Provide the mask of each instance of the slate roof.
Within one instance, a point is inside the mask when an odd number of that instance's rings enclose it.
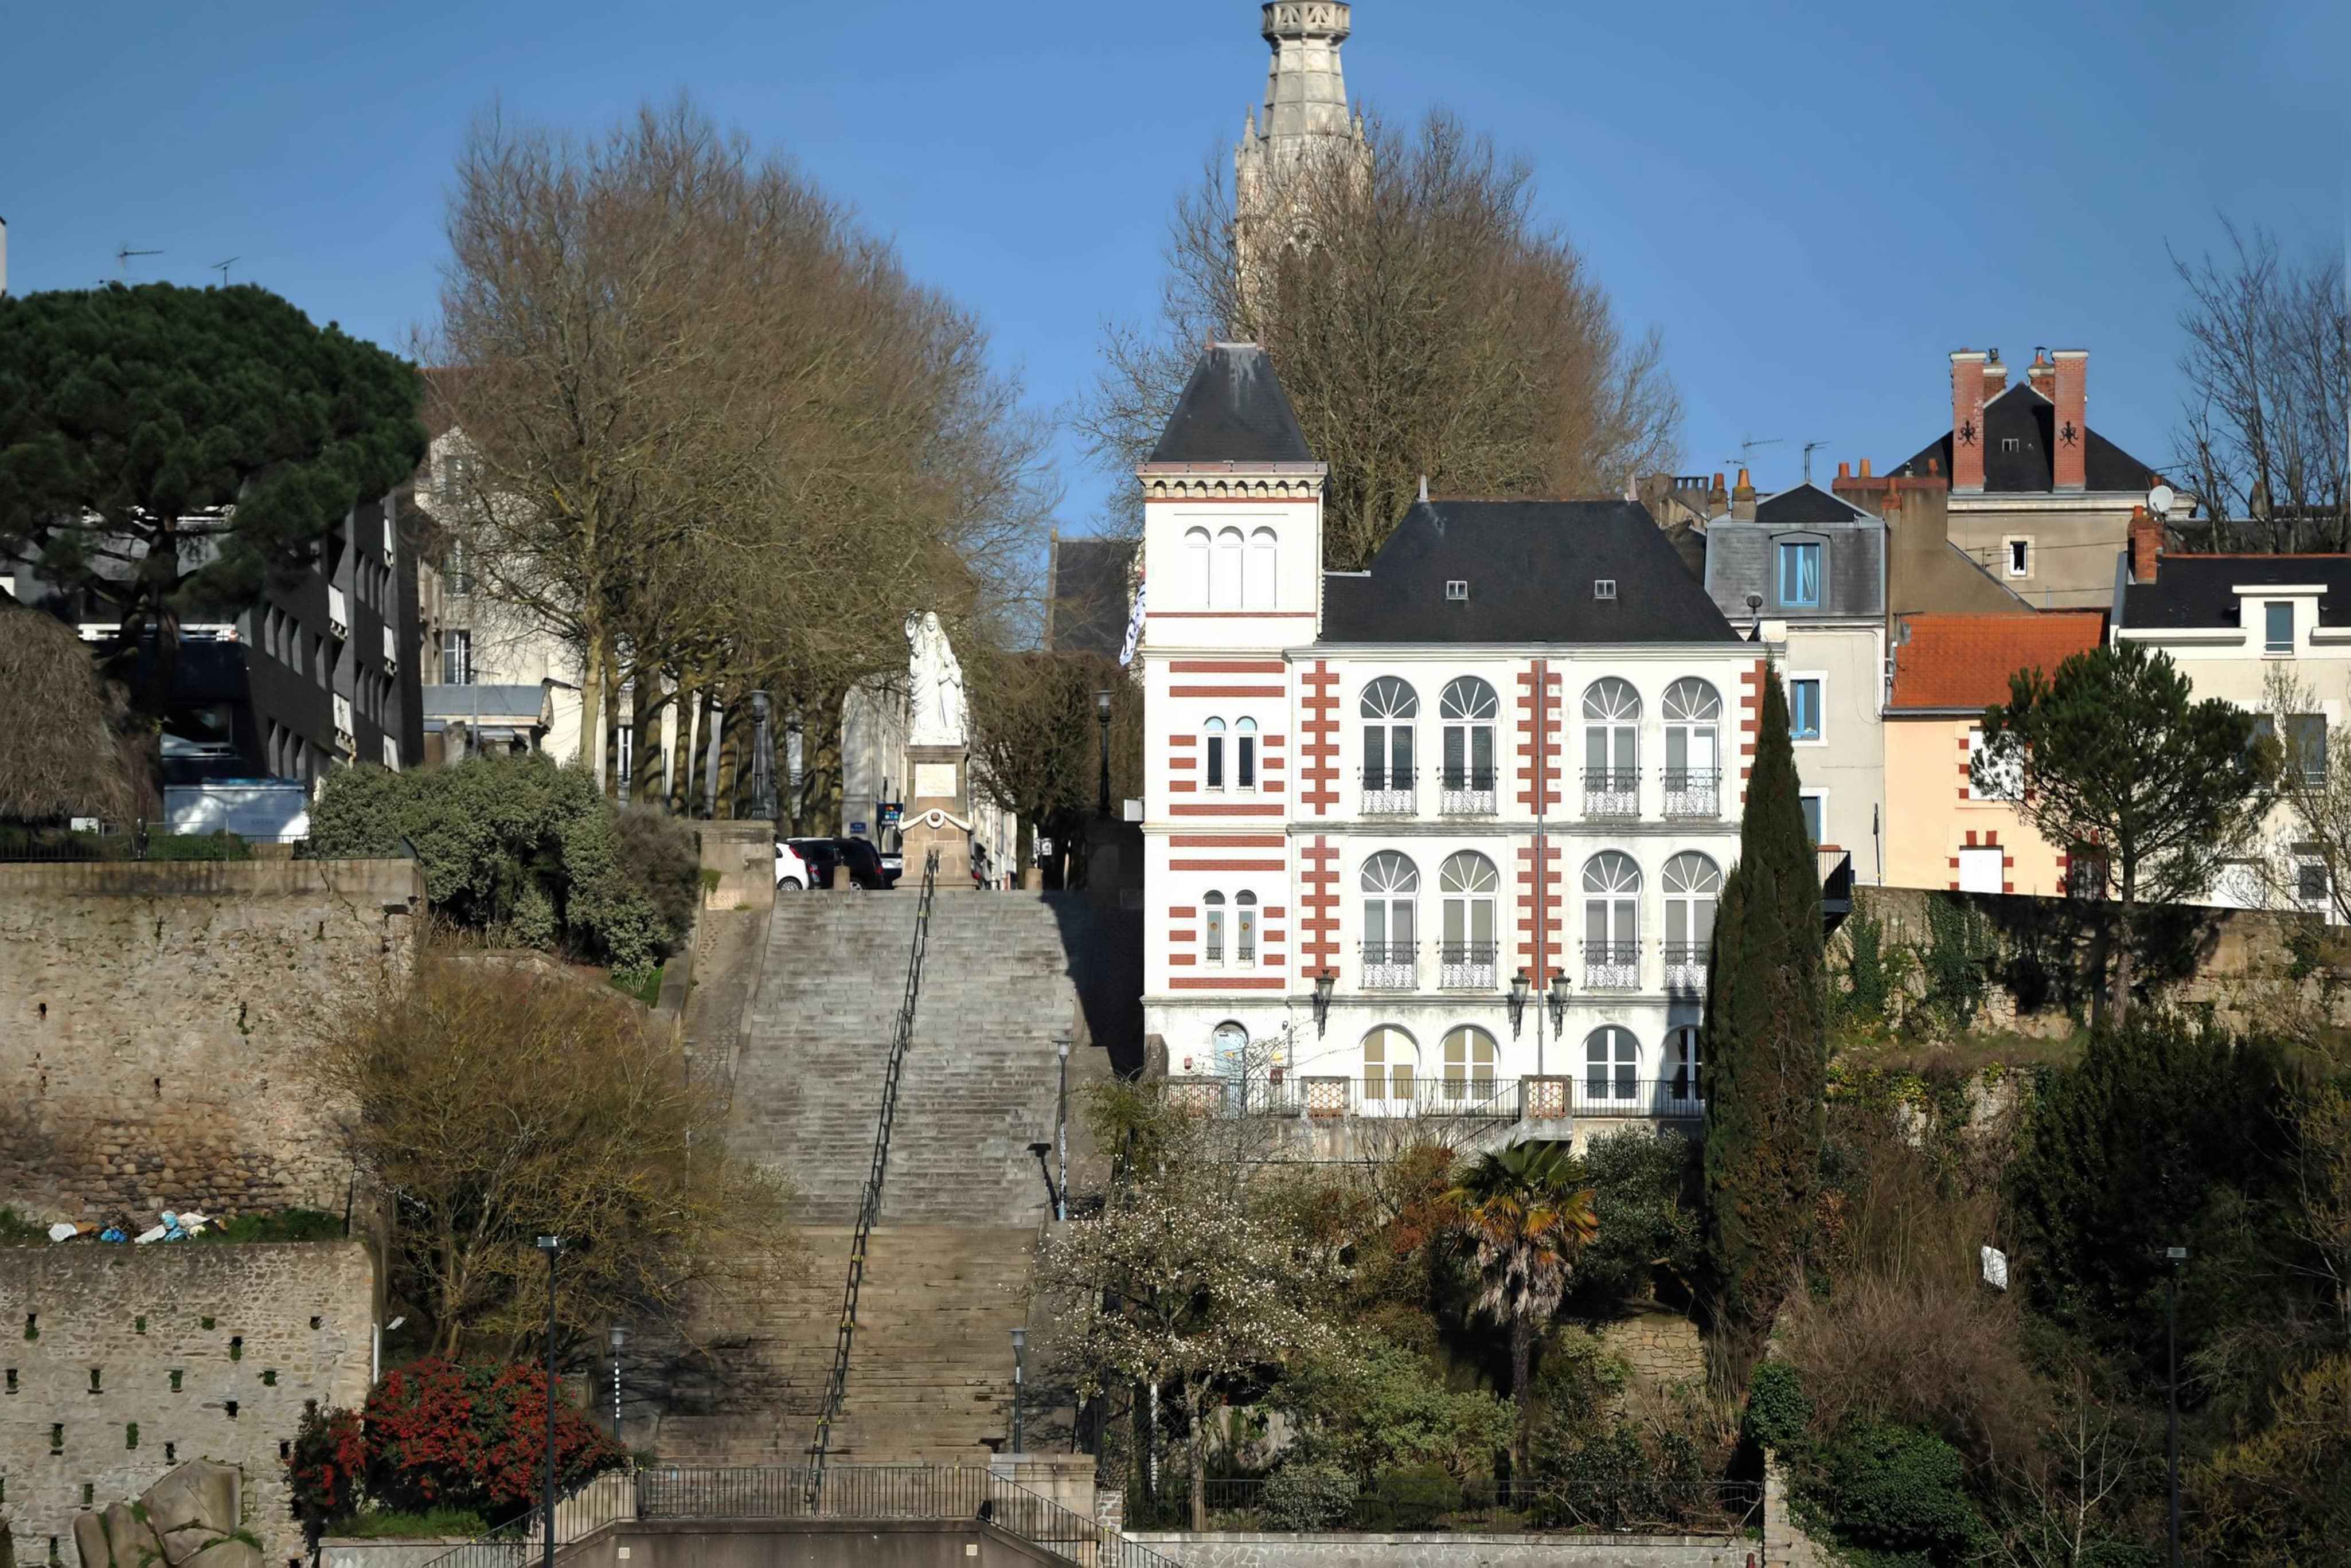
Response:
[[[1808,481],[1792,488],[1776,493],[1757,502],[1755,520],[1782,527],[1809,524],[1847,523],[1866,517],[1865,513]]]
[[[1986,493],[2051,493],[2053,489],[2054,404],[2026,382],[2008,388],[1985,405],[1982,434]],[[2156,471],[2092,429],[2085,430],[2085,489],[2095,492],[2145,491],[2159,479]],[[1896,476],[1926,476],[1930,457],[1938,465],[1935,471],[1947,477],[1952,473],[1952,434],[1948,431],[1891,472]],[[2016,451],[2005,450],[2005,441],[2016,440]]]
[[[2067,656],[2095,647],[2104,640],[2105,614],[2095,611],[2000,615],[1916,614],[1903,617],[1896,643],[1893,690],[1886,710],[1978,710],[2010,699],[2010,675],[2034,667],[2053,674]]]
[[[1311,463],[1315,460],[1263,349],[1253,343],[1210,344],[1199,359],[1148,462]]]
[[[2240,624],[2241,601],[2231,590],[2239,584],[2325,585],[2317,603],[2321,626],[2351,626],[2351,556],[2333,553],[2304,555],[2165,555],[2159,559],[2155,581],[2126,585],[2121,625],[2132,629],[2234,627]]]
[[[1051,544],[1051,601],[1048,607],[1047,647],[1055,652],[1116,655],[1122,651],[1131,607],[1128,589],[1136,546],[1129,539],[1093,538],[1058,538]]]
[[[1415,504],[1364,573],[1325,573],[1322,641],[1329,643],[1735,643],[1740,636],[1683,564],[1671,542],[1639,504],[1626,501],[1435,500]],[[1468,584],[1467,601],[1447,601],[1447,584],[1457,580]],[[1614,582],[1614,599],[1594,598],[1597,579]]]

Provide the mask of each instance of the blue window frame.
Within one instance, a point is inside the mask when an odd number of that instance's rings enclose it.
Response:
[[[1778,580],[1779,601],[1784,607],[1818,607],[1821,602],[1821,543],[1815,542],[1784,542],[1778,547],[1779,574]]]
[[[1822,681],[1816,677],[1792,679],[1788,685],[1792,738],[1797,740],[1819,740],[1822,734]]]

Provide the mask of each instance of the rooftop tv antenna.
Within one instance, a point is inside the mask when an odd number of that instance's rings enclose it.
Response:
[[[1782,438],[1750,438],[1741,440],[1739,448],[1740,455],[1736,458],[1727,458],[1723,460],[1728,466],[1752,466],[1750,455],[1754,449],[1761,446],[1785,444]]]
[[[127,263],[130,258],[164,254],[161,249],[137,249],[130,247],[126,242],[117,250],[118,279],[127,277]]]
[[[212,265],[211,269],[222,273],[222,287],[227,287],[229,267],[241,257],[234,256],[220,262]]]
[[[1810,484],[1812,480],[1811,466],[1813,452],[1830,444],[1823,439],[1805,443],[1802,447],[1802,474],[1803,483]]]

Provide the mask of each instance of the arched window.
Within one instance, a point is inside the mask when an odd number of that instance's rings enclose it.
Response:
[[[1181,584],[1182,602],[1204,610],[1211,605],[1210,554],[1210,535],[1205,528],[1192,528],[1185,533]]]
[[[1630,1030],[1613,1025],[1595,1030],[1587,1039],[1584,1096],[1588,1103],[1621,1106],[1635,1100],[1638,1076],[1638,1046]]]
[[[1696,852],[1682,852],[1667,860],[1662,873],[1666,915],[1664,955],[1668,989],[1695,990],[1704,987],[1716,909],[1723,881],[1719,869],[1709,857]]]
[[[1217,533],[1215,542],[1211,585],[1211,608],[1222,610],[1240,610],[1243,606],[1243,569],[1244,545],[1242,534],[1238,528],[1227,528]]]
[[[1416,692],[1402,679],[1384,675],[1371,682],[1364,691],[1359,706],[1363,723],[1363,814],[1369,815],[1410,815],[1416,810],[1414,790],[1414,741],[1417,706]]]
[[[1636,862],[1621,852],[1606,851],[1587,861],[1583,878],[1585,919],[1584,951],[1585,982],[1588,988],[1633,988],[1638,985],[1638,917],[1642,876]]]
[[[1365,988],[1386,989],[1412,988],[1416,983],[1416,919],[1417,868],[1400,852],[1382,850],[1364,862],[1360,879],[1363,899],[1363,983]]]
[[[1380,1026],[1366,1033],[1362,1043],[1364,1098],[1366,1109],[1394,1113],[1408,1112],[1413,1105],[1417,1051],[1410,1034],[1394,1026]]]
[[[1442,1042],[1444,1096],[1449,1101],[1487,1100],[1493,1096],[1497,1050],[1493,1036],[1475,1026],[1460,1026],[1448,1032]]]
[[[1253,791],[1257,785],[1258,741],[1256,722],[1252,719],[1244,717],[1237,720],[1234,727],[1235,762],[1235,789]]]
[[[1203,897],[1203,963],[1220,966],[1224,960],[1227,912],[1225,894],[1210,890]]]
[[[1497,954],[1496,909],[1499,878],[1495,866],[1482,854],[1464,850],[1447,858],[1440,868],[1441,920],[1440,985],[1449,988],[1492,988],[1496,984]]]
[[[1499,705],[1493,688],[1481,679],[1462,676],[1448,684],[1440,696],[1440,718],[1443,725],[1442,810],[1449,813],[1492,814],[1496,810],[1495,727]]]
[[[1242,891],[1234,895],[1235,911],[1237,961],[1241,966],[1253,967],[1257,962],[1259,909],[1257,896],[1253,892]]]
[[[1204,776],[1203,788],[1212,790],[1223,789],[1227,783],[1226,762],[1227,727],[1223,719],[1211,717],[1203,726]]]
[[[1699,1114],[1702,1105],[1700,1030],[1696,1025],[1683,1025],[1672,1030],[1668,1036],[1666,1058],[1668,1078],[1664,1087],[1667,1113],[1688,1116]]]
[[[1273,610],[1276,606],[1276,587],[1278,565],[1278,542],[1272,528],[1261,528],[1253,531],[1249,539],[1245,576],[1246,607],[1251,610]]]
[[[1712,819],[1720,816],[1719,739],[1722,706],[1715,687],[1698,678],[1683,678],[1668,687],[1662,704],[1666,726],[1665,810],[1668,817]]]
[[[1609,676],[1588,687],[1583,705],[1585,731],[1583,794],[1587,817],[1628,818],[1638,814],[1638,730],[1642,714],[1641,699],[1627,681]]]

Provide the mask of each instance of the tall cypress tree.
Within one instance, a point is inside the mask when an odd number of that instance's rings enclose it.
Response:
[[[1707,1137],[1704,1166],[1710,1259],[1723,1327],[1760,1341],[1798,1274],[1809,1238],[1823,1142],[1826,1055],[1822,888],[1815,853],[1803,822],[1785,697],[1776,670],[1764,682],[1762,716],[1743,810],[1740,858],[1724,886],[1715,927],[1703,1033]]]

